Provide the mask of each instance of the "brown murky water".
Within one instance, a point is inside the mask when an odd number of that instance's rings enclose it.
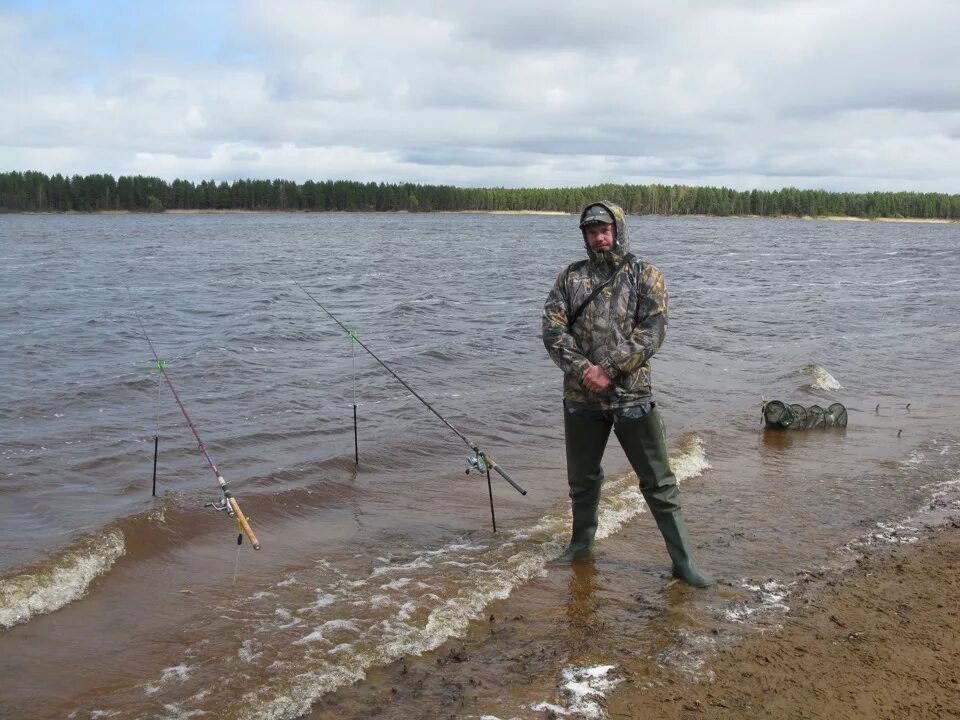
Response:
[[[560,710],[574,717],[603,716],[602,694],[624,676],[669,687],[672,678],[695,674],[714,648],[775,621],[797,572],[844,562],[853,542],[906,542],[922,523],[926,507],[956,500],[958,383],[954,372],[960,292],[956,226],[633,218],[634,251],[663,268],[671,291],[671,328],[653,371],[701,564],[722,581],[704,593],[666,584],[667,556],[615,443],[609,448],[600,545],[593,563],[570,567],[549,565],[568,532],[558,374],[539,341],[539,308],[556,272],[582,253],[573,220],[567,217],[255,215],[168,217],[0,217],[0,370],[6,381],[0,412],[0,717],[120,718],[535,717]],[[484,479],[463,473],[468,448],[366,356],[289,281],[299,279],[456,426],[492,453],[530,492],[525,498],[496,480],[497,534],[491,532]],[[232,520],[203,506],[217,489],[170,395],[161,389],[125,292],[128,287],[209,450],[253,521],[264,550],[239,549]],[[758,433],[760,396],[810,404],[843,401],[851,414],[846,432]],[[160,424],[159,498],[149,495],[154,430]],[[359,404],[360,466],[353,465],[353,364]]]

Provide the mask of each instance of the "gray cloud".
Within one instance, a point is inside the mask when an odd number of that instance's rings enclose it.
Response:
[[[82,38],[56,33],[57,15],[0,12],[0,144],[4,169],[38,169],[50,172],[142,172],[174,178],[272,176],[542,186],[658,181],[777,187],[783,184],[857,190],[894,187],[960,192],[960,79],[960,46],[952,37],[960,22],[960,5],[944,0],[904,3],[897,0],[664,2],[615,0],[599,9],[590,3],[472,2],[439,6],[427,0],[301,3],[291,0],[249,1],[224,18],[219,51],[196,56],[131,50],[123,57],[105,57]]]

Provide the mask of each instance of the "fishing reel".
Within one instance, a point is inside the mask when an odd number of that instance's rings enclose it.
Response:
[[[234,511],[225,494],[221,493],[220,499],[214,502],[205,503],[204,507],[210,507],[217,511],[226,511],[230,516],[234,516]]]
[[[204,507],[210,507],[217,511],[226,511],[229,516],[236,519],[238,526],[237,546],[241,546],[243,539],[244,529],[239,517],[238,518],[230,502],[226,492],[222,492],[218,501],[205,503]],[[259,545],[254,538],[254,549],[259,549]]]
[[[482,473],[488,473],[490,469],[485,456],[482,452],[478,452],[473,455],[467,457],[465,474],[469,475],[472,470]]]

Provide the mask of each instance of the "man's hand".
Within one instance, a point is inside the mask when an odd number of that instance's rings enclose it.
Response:
[[[598,394],[605,392],[611,387],[611,380],[602,366],[596,365],[592,365],[584,374],[582,380],[583,385],[591,392]]]

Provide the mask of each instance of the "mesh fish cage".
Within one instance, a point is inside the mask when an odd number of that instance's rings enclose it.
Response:
[[[807,427],[811,429],[821,429],[825,427],[826,411],[818,405],[811,405],[807,410]]]
[[[802,429],[806,427],[807,423],[807,414],[806,410],[802,405],[796,404],[788,405],[794,417],[793,425],[798,429]]]
[[[832,427],[847,427],[847,409],[841,403],[837,402],[830,405],[827,409],[828,417],[832,423]]]
[[[847,426],[847,409],[840,403],[834,403],[825,409],[818,405],[814,405],[807,407],[797,404],[789,404],[776,400],[765,402],[763,409],[763,417],[766,427],[772,429],[801,430],[830,428],[837,427],[842,428]]]

